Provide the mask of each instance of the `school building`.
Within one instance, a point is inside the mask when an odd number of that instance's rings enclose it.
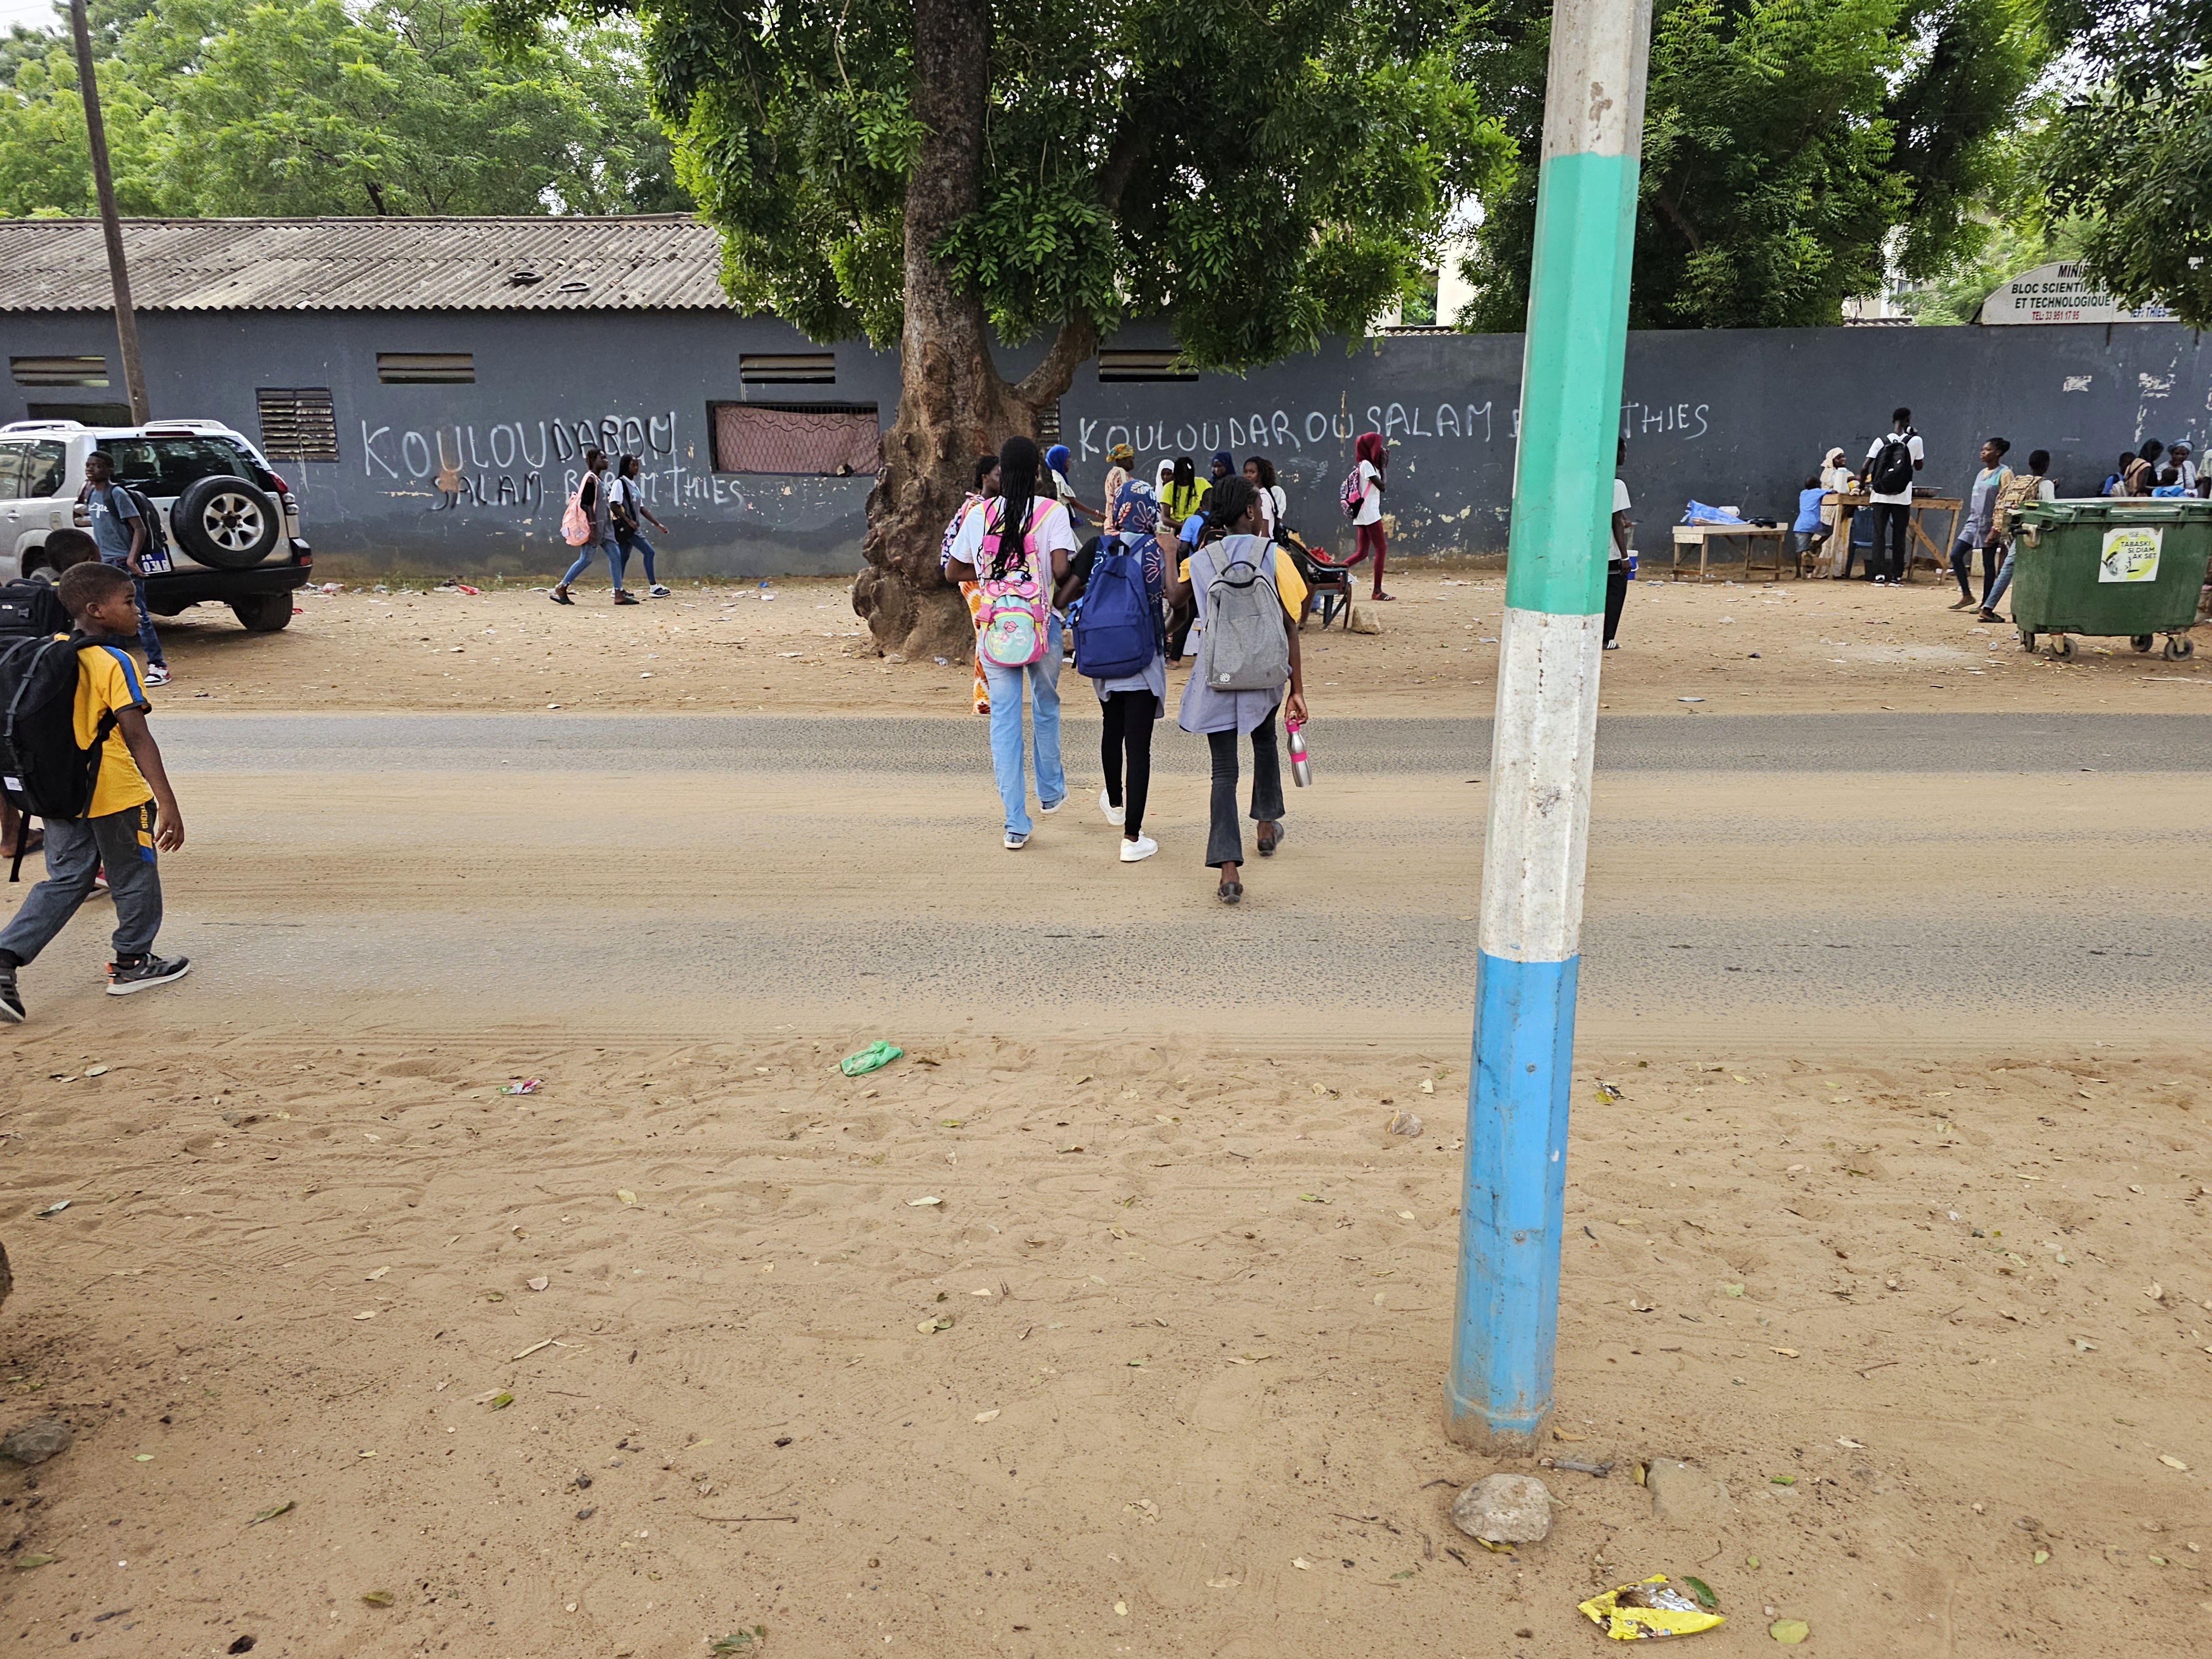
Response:
[[[256,440],[295,489],[319,562],[351,570],[550,576],[567,562],[557,520],[588,445],[641,456],[674,574],[762,576],[856,570],[866,497],[899,392],[899,359],[860,340],[815,343],[773,317],[739,313],[721,293],[716,234],[688,218],[132,221],[124,229],[153,416],[222,419]],[[1950,494],[1970,480],[1983,436],[2051,451],[2061,491],[2086,491],[2143,437],[2200,441],[2212,402],[2212,361],[2196,333],[2170,323],[1640,332],[1631,335],[1620,423],[1643,547],[1656,548],[1688,497],[1782,518],[1829,445],[1857,459],[1899,403],[1911,406],[1931,459],[1923,480]],[[1131,441],[1146,471],[1161,456],[1267,453],[1290,493],[1292,523],[1313,541],[1349,546],[1335,492],[1360,430],[1382,430],[1392,447],[1395,554],[1487,553],[1505,546],[1522,357],[1521,337],[1406,329],[1320,349],[1244,375],[1199,374],[1176,361],[1169,325],[1127,328],[1080,370],[1057,411],[1079,493],[1095,492],[1111,444]],[[0,329],[9,363],[0,417],[126,421],[103,244],[94,221],[0,222]],[[1000,354],[1010,378],[1036,362],[1042,341]]]

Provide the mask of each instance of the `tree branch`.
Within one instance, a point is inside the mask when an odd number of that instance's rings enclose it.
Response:
[[[1034,409],[1061,398],[1071,385],[1075,370],[1096,351],[1099,339],[1098,327],[1089,317],[1079,317],[1065,323],[1044,359],[1031,372],[1011,388],[1013,396]]]

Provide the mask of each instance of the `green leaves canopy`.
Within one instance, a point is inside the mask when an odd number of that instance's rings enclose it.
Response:
[[[2109,4],[2088,35],[2094,82],[2064,105],[2050,133],[2040,166],[2053,216],[2075,212],[2082,219],[2081,259],[2087,273],[2124,304],[2165,301],[2181,320],[2200,329],[2212,325],[2212,0],[2180,0],[2155,12]]]
[[[2051,52],[2039,0],[1660,0],[1655,16],[1631,316],[1632,327],[1817,326],[1839,322],[1844,300],[1881,289],[1887,247],[1907,275],[1930,275],[1973,254],[1987,232],[1968,214]],[[1487,212],[1467,271],[1477,291],[1461,325],[1507,331],[1522,326],[1537,179],[1525,163],[1510,191]],[[1470,57],[1468,69],[1533,157],[1539,139],[1549,9],[1539,0],[1506,0],[1492,15],[1503,44]]]
[[[675,183],[669,144],[647,111],[641,69],[624,34],[608,29],[562,30],[495,48],[453,0],[386,0],[355,10],[336,0],[164,0],[157,10],[104,8],[97,68],[121,209],[129,215],[245,216],[669,211],[689,206]],[[0,214],[95,211],[73,56],[64,32],[18,33],[0,67],[14,70],[0,90]]]
[[[1326,331],[1362,331],[1433,258],[1452,204],[1501,179],[1510,144],[1451,70],[1449,5],[1283,0],[1222,9],[1149,0],[1111,7],[1061,0],[1005,0],[990,7],[990,70],[980,204],[932,250],[1005,339],[1018,340],[1079,320],[1107,332],[1126,318],[1172,312],[1184,353],[1208,367],[1243,368],[1310,348]],[[890,0],[647,0],[638,6],[658,109],[679,137],[679,174],[726,239],[726,284],[736,301],[781,314],[818,340],[861,334],[888,345],[902,325],[906,188],[921,132],[910,110],[914,9]],[[511,0],[505,17],[526,23],[538,14],[532,0]]]

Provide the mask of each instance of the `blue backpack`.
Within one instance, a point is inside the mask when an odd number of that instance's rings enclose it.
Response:
[[[1147,594],[1140,556],[1117,535],[1109,534],[1098,544],[1074,627],[1076,665],[1079,674],[1096,679],[1123,678],[1142,673],[1160,647],[1161,626],[1158,608]]]

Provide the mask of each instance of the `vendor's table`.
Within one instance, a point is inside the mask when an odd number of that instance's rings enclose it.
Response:
[[[1679,524],[1673,526],[1673,564],[1670,580],[1678,580],[1682,575],[1686,550],[1695,547],[1698,580],[1707,580],[1711,542],[1724,538],[1743,538],[1743,562],[1747,580],[1755,573],[1759,542],[1771,540],[1771,577],[1778,580],[1784,571],[1789,532],[1783,526],[1765,526],[1747,524]],[[1795,559],[1790,559],[1787,568],[1795,568]]]
[[[1949,549],[1956,538],[1964,499],[1915,495],[1908,518],[1907,557],[1902,580],[1910,581],[1913,564],[1921,556],[1929,558],[1939,572],[1948,569]],[[1864,491],[1835,495],[1838,518],[1830,545],[1838,549],[1848,546],[1854,514],[1875,504]],[[1929,538],[1923,522],[1924,513],[1949,513],[1948,528],[1941,546]],[[1925,550],[1924,556],[1917,550],[1914,544]],[[1874,552],[1882,552],[1878,544]]]

